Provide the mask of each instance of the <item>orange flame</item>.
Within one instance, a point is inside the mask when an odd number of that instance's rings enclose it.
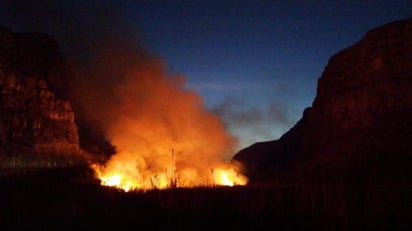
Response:
[[[116,147],[117,151],[105,165],[93,167],[102,184],[121,188],[126,191],[143,189],[142,190],[158,188],[207,186],[216,185],[243,185],[247,183],[247,179],[240,174],[240,168],[234,164],[226,164],[235,144],[235,139],[227,132],[223,123],[216,115],[204,109],[202,100],[197,94],[184,88],[183,78],[167,76],[161,63],[157,62],[149,62],[130,71],[123,81],[114,91],[116,95],[116,103],[114,104],[100,116],[105,118],[106,133],[112,144]]]
[[[244,176],[238,173],[235,169],[231,168],[232,169],[217,169],[215,170],[213,175],[215,184],[218,185],[232,186],[239,185],[245,185],[247,182],[247,178]]]
[[[135,178],[120,170],[116,171],[109,171],[101,165],[91,165],[95,171],[97,176],[101,181],[101,185],[118,188],[126,192],[138,190],[161,189],[179,187],[188,187],[211,186],[224,186],[247,185],[247,178],[237,172],[234,166],[228,165],[226,169],[221,168],[213,169],[211,170],[210,179],[203,179],[198,176],[196,176],[195,171],[186,169],[186,170],[175,174],[169,177],[167,173],[150,175],[147,180],[139,181]]]

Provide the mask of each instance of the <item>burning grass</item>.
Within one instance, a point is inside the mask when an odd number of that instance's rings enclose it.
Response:
[[[133,169],[129,172],[127,168],[117,168],[112,170],[100,165],[92,165],[91,167],[95,172],[97,178],[101,180],[101,185],[118,188],[126,192],[133,191],[156,189],[179,188],[189,188],[203,186],[225,186],[246,185],[247,181],[247,178],[238,172],[238,166],[231,164],[222,165],[222,163],[219,168],[211,168],[209,174],[202,178],[197,174],[196,169],[190,169],[178,170],[174,167],[173,167],[162,172],[152,172],[144,177],[140,176],[138,169]]]

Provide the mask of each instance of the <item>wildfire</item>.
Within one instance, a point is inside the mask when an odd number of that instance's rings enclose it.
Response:
[[[229,158],[228,154],[233,153],[236,140],[227,130],[221,118],[206,109],[199,94],[186,88],[184,76],[169,76],[164,65],[156,59],[150,59],[126,70],[120,81],[116,79],[116,85],[109,91],[114,100],[104,104],[100,110],[95,110],[91,113],[96,120],[100,121],[106,137],[116,149],[116,153],[102,166],[94,165],[94,170],[103,185],[117,187],[126,191],[137,190],[160,189],[179,187],[190,187],[224,185],[230,186],[247,184],[247,179],[240,174],[241,168],[236,164],[226,162]]]
[[[215,184],[220,185],[231,186],[238,185],[242,185],[246,184],[246,178],[238,174],[237,173],[237,172],[232,169],[227,170],[221,169],[217,169],[214,173],[213,175]]]
[[[149,175],[147,179],[142,179],[140,181],[135,177],[129,175],[124,169],[110,170],[101,165],[92,164],[92,166],[98,178],[100,179],[101,185],[118,188],[126,192],[138,190],[163,189],[178,187],[189,187],[212,186],[224,186],[247,185],[247,178],[238,172],[237,167],[233,165],[227,165],[226,168],[221,168],[211,169],[209,177],[204,175],[205,179],[194,174],[195,170],[189,170],[176,172],[171,175],[166,172]]]

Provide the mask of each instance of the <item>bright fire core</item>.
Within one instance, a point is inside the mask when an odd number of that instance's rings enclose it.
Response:
[[[211,168],[209,174],[202,176],[194,169],[187,169],[178,171],[171,169],[168,171],[149,174],[146,178],[138,177],[137,178],[136,173],[131,173],[124,169],[109,170],[99,165],[93,165],[93,168],[101,182],[102,185],[120,189],[126,192],[130,191],[139,190],[162,189],[180,187],[220,186],[225,186],[246,185],[247,181],[246,177],[239,173],[235,165],[228,164],[217,168]]]

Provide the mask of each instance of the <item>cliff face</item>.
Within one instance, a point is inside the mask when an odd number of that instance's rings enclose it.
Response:
[[[0,27],[0,136],[2,144],[1,155],[5,156],[22,152],[15,149],[4,148],[11,145],[36,153],[75,154],[80,153],[78,132],[70,102],[65,99],[67,93],[64,89],[68,88],[67,67],[54,40],[44,34],[23,34],[15,33]]]
[[[264,158],[272,161],[262,161],[262,157],[255,161],[251,160],[257,155],[263,155],[258,150],[259,144],[239,152],[234,158],[244,163],[250,175],[257,181],[270,181],[277,178],[294,181],[298,180],[311,181],[385,181],[403,181],[411,176],[406,166],[410,166],[412,157],[412,145],[410,141],[412,134],[412,18],[401,21],[397,21],[369,31],[364,38],[352,46],[333,56],[329,61],[318,83],[317,95],[311,108],[307,109],[300,122],[280,139],[270,142],[284,148],[265,150]],[[288,156],[280,163],[276,163],[278,156]],[[294,144],[292,149],[288,148],[288,144]],[[289,168],[278,168],[279,164]],[[255,163],[260,163],[257,169]]]
[[[78,141],[77,127],[74,121],[74,114],[69,102],[57,99],[53,93],[48,90],[47,85],[44,80],[26,76],[18,76],[13,73],[6,74],[0,70],[0,88],[1,92],[0,99],[0,110],[2,121],[2,133],[3,139],[39,149],[60,144],[70,145],[74,147],[78,146]]]
[[[0,26],[0,67],[4,73],[14,73],[20,76],[28,76],[44,80],[48,86],[56,95],[59,99],[67,99],[69,91],[73,86],[70,70],[63,55],[61,54],[58,42],[46,34],[38,33],[15,33],[7,29]]]

